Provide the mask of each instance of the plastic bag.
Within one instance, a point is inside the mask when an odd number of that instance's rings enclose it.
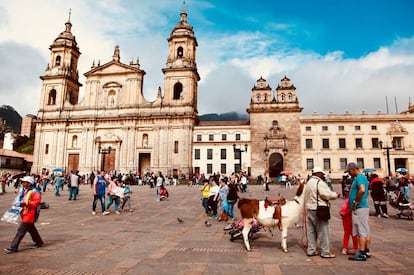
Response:
[[[17,224],[19,221],[21,217],[20,212],[21,214],[22,208],[20,205],[20,194],[23,188],[20,188],[18,193],[19,195],[16,196],[11,207],[8,209],[6,211],[1,218],[1,222],[2,221],[9,223]]]

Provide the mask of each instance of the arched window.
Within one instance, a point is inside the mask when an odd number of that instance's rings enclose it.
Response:
[[[142,147],[148,147],[148,134],[143,134],[142,143]]]
[[[48,101],[48,105],[55,105],[56,103],[56,91],[57,90],[53,89],[49,92]]]
[[[116,92],[113,90],[111,90],[108,94],[108,103],[107,105],[111,107],[114,107],[116,104]]]
[[[269,101],[267,99],[267,94],[264,94],[264,102],[265,102]]]
[[[285,94],[281,94],[281,102],[285,102]]]
[[[183,56],[183,49],[181,46],[177,48],[177,56],[178,58],[182,58]]]
[[[260,102],[260,94],[257,94],[256,97],[256,102]]]
[[[272,126],[273,128],[277,128],[278,126],[278,121],[277,120],[273,120],[272,122]]]
[[[57,57],[56,55],[55,64],[56,66],[60,66],[61,62],[61,57],[59,54]]]
[[[290,92],[288,95],[288,102],[292,102],[292,95]]]
[[[78,139],[77,135],[74,135],[72,138],[72,148],[76,148],[77,146]]]
[[[183,85],[179,82],[177,82],[174,86],[174,92],[173,99],[176,100],[180,99],[182,95],[183,87]]]

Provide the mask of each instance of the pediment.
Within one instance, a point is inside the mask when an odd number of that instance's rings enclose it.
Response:
[[[84,74],[87,77],[94,75],[116,74],[125,73],[131,73],[131,72],[135,73],[139,72],[143,73],[143,71],[135,67],[118,62],[114,61],[112,61],[103,65],[95,67],[91,70]]]

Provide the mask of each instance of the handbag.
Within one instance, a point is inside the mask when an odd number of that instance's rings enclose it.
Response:
[[[316,215],[319,220],[321,220],[326,221],[330,219],[330,208],[331,207],[327,206],[318,205],[318,195],[319,197],[318,189],[318,185],[319,181],[318,180],[317,187],[317,204]],[[328,204],[329,206],[329,201]]]

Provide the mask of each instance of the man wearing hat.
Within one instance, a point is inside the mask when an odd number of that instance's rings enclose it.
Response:
[[[349,257],[349,260],[361,261],[365,261],[371,256],[369,250],[371,240],[370,233],[370,228],[368,222],[369,214],[368,195],[369,183],[366,177],[359,169],[356,163],[350,162],[347,166],[345,172],[350,174],[354,179],[353,183],[352,183],[350,192],[349,197],[350,208],[352,209],[352,236],[359,236],[359,251],[353,256]]]
[[[22,193],[19,198],[18,206],[22,207],[21,214],[21,222],[19,226],[15,237],[11,244],[11,246],[5,249],[5,253],[13,253],[17,252],[19,244],[24,237],[27,232],[29,232],[31,236],[34,243],[31,246],[31,248],[37,248],[43,245],[43,242],[36,228],[34,223],[35,223],[39,213],[41,201],[41,193],[34,188],[34,178],[30,176],[26,176],[21,179],[21,183],[23,187]]]
[[[335,254],[330,253],[329,236],[329,220],[322,220],[317,217],[317,206],[329,206],[329,200],[333,200],[339,197],[338,192],[331,191],[324,179],[326,173],[319,167],[314,167],[312,170],[312,175],[305,187],[305,206],[307,210],[307,237],[308,241],[307,254],[309,256],[315,256],[319,254],[316,249],[317,241],[319,238],[321,250],[320,255],[323,258],[334,258]]]

